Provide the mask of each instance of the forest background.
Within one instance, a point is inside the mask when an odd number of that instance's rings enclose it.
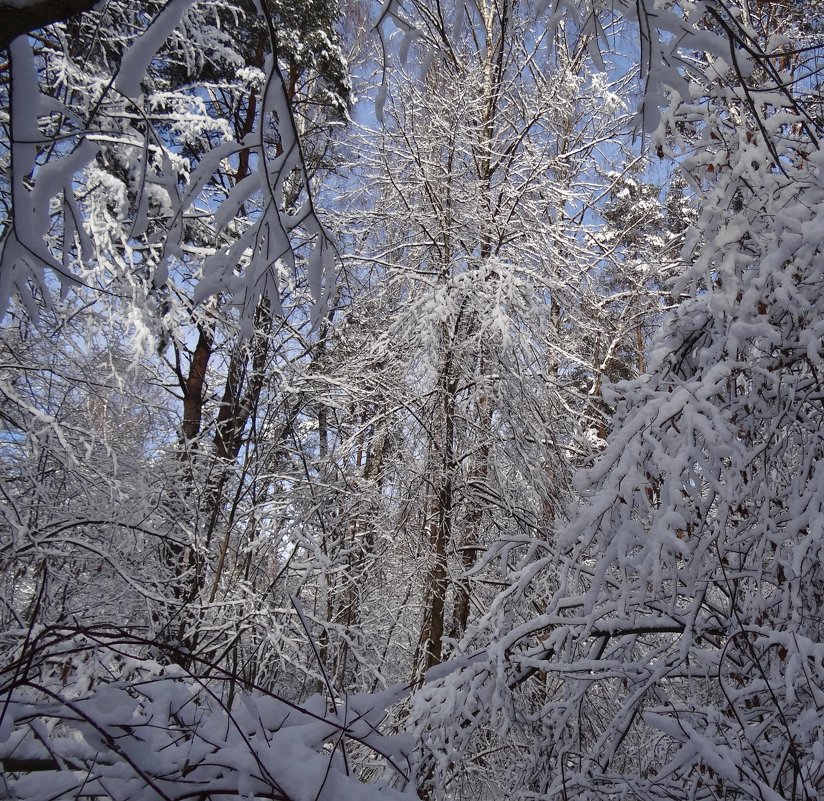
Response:
[[[817,0],[575,0],[387,0],[381,5],[353,0],[108,0],[102,3],[0,2],[4,63],[0,72],[0,312],[0,789],[11,799],[355,798],[492,799],[816,799],[824,786],[824,384],[824,196],[821,85],[824,9]]]

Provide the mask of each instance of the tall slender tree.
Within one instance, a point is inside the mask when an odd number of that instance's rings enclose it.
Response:
[[[373,350],[394,355],[378,406],[405,457],[382,482],[395,488],[383,518],[395,537],[408,542],[406,575],[419,616],[411,675],[416,683],[456,647],[471,621],[486,609],[498,578],[487,572],[481,556],[495,539],[552,542],[557,526],[564,524],[572,469],[591,455],[593,430],[606,414],[593,387],[605,357],[591,344],[629,303],[606,302],[604,251],[595,235],[602,224],[593,213],[614,179],[599,181],[595,165],[604,148],[620,152],[619,132],[627,120],[620,78],[611,82],[586,67],[588,36],[579,31],[533,35],[531,9],[515,5],[477,3],[454,7],[455,19],[432,16],[424,5],[416,11],[421,41],[386,63],[386,95],[378,100],[382,123],[378,136],[368,133],[353,173],[377,199],[356,203],[339,227],[354,217],[364,230],[351,265],[353,280],[370,282],[378,293],[369,313],[384,307],[370,329],[353,299],[353,316]],[[636,293],[656,296],[653,287],[641,284]],[[621,231],[613,249],[629,245]],[[440,49],[438,57],[427,58],[434,41]]]

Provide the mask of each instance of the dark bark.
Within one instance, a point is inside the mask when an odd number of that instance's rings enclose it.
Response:
[[[30,4],[22,8],[13,8],[6,3],[0,2],[0,49],[6,49],[15,38],[48,25],[65,20],[80,13],[91,10],[100,0],[42,0]]]
[[[420,682],[427,670],[441,662],[443,657],[443,640],[445,629],[446,594],[448,589],[447,550],[452,540],[453,530],[453,506],[455,463],[455,421],[458,380],[453,373],[453,354],[451,350],[446,353],[440,381],[442,401],[443,440],[435,445],[441,456],[439,468],[439,484],[428,532],[432,562],[425,589],[424,606],[424,616],[415,658],[413,682]]]
[[[213,341],[213,333],[207,328],[200,325],[197,345],[191,358],[188,375],[184,378],[180,377],[183,394],[183,420],[181,432],[184,446],[188,447],[194,444],[200,432],[203,410],[205,380],[209,361],[212,355]]]

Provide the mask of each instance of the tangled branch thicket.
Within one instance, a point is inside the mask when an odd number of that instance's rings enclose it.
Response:
[[[816,799],[824,790],[824,413],[824,158],[821,151],[824,13],[819,0],[677,0],[673,2],[472,0],[339,5],[331,0],[115,0],[13,38],[0,82],[0,310],[0,687],[1,792],[21,801],[105,796],[116,800],[257,797],[295,801],[408,797],[678,801]],[[353,101],[372,93],[376,102],[362,115]]]

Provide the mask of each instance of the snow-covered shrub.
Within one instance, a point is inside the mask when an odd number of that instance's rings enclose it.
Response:
[[[286,801],[317,801],[346,798],[354,801],[411,798],[410,792],[392,788],[406,784],[408,744],[403,737],[386,738],[376,730],[387,704],[396,699],[392,692],[327,699],[315,694],[300,705],[253,687],[238,687],[233,676],[201,662],[191,671],[150,658],[151,644],[116,630],[43,629],[8,633],[3,639],[9,655],[0,669],[0,760],[3,766],[0,794],[10,798],[37,801],[60,798],[106,797],[118,801],[200,798],[265,798]],[[368,784],[360,779],[366,774],[375,780]]]

